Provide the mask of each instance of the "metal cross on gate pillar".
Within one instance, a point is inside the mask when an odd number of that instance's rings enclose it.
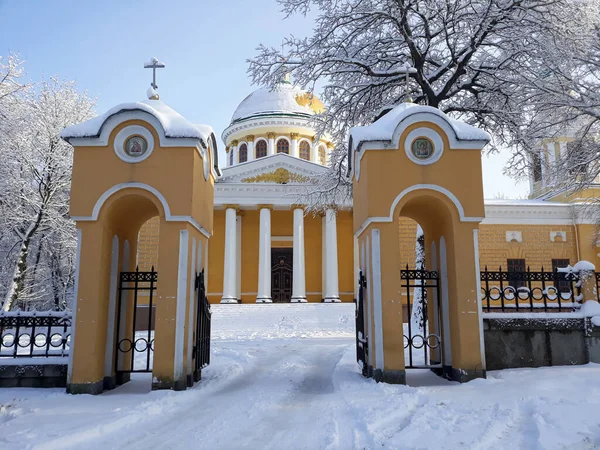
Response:
[[[144,63],[144,68],[152,68],[153,72],[153,80],[151,84],[151,85],[154,89],[158,89],[158,87],[156,84],[156,69],[159,68],[165,68],[165,64],[160,62],[159,61],[156,57],[152,57],[149,63]]]

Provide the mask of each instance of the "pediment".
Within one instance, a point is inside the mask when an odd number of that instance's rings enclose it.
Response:
[[[311,178],[325,172],[327,168],[315,163],[290,156],[286,154],[277,154],[222,169],[222,175],[217,181],[217,183],[269,183],[286,184],[295,183],[300,184],[309,183]]]

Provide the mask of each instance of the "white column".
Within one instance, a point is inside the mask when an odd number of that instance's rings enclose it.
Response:
[[[268,133],[267,138],[268,136],[268,155],[274,155],[275,153],[275,142],[274,137],[275,139],[275,134],[273,133]]]
[[[336,212],[329,208],[326,212],[325,221],[325,264],[326,268],[325,277],[325,287],[324,302],[340,302],[339,294],[338,271],[337,248]]]
[[[232,142],[232,146],[230,150],[232,153],[233,151],[233,164],[231,165],[235,165],[238,164],[238,157],[239,159],[238,152],[238,142],[239,141],[235,140],[233,141]]]
[[[224,264],[223,297],[222,295],[221,303],[237,303],[236,289],[237,279],[237,265],[236,258],[237,254],[236,245],[236,237],[237,233],[236,220],[236,209],[232,207],[228,207],[226,210],[225,243]]]
[[[271,226],[270,207],[261,207],[260,212],[259,246],[259,269],[258,290],[256,302],[259,303],[272,303],[271,292]]]
[[[108,314],[108,321],[105,358],[105,378],[111,378],[113,373],[113,366],[114,360],[113,351],[115,348],[115,342],[114,338],[116,325],[115,324],[118,282],[119,278],[119,239],[117,235],[113,235],[112,244],[111,269],[110,276],[109,301]]]
[[[298,134],[296,133],[292,133],[290,134],[291,138],[291,156],[293,156],[297,158],[299,157],[298,140]]]
[[[311,162],[318,163],[318,146],[319,142],[317,141],[313,141],[311,144],[311,159],[310,157]]]
[[[291,303],[299,302],[303,303],[307,302],[306,296],[305,279],[305,260],[304,237],[304,210],[297,206],[293,211],[293,273],[292,292]]]
[[[247,160],[250,161],[254,160],[254,136],[250,135],[251,136],[246,136],[247,144],[248,157]]]
[[[322,223],[321,226],[322,230],[321,263],[322,282],[321,285],[321,297],[323,301],[325,297],[326,285],[326,273],[327,269],[326,264],[326,232],[327,232],[325,215],[323,215],[321,219]]]
[[[241,283],[242,275],[241,277],[242,261],[242,250],[241,246],[242,228],[242,216],[238,214],[236,218],[236,262],[237,266],[236,269],[236,297],[240,303],[241,301]]]

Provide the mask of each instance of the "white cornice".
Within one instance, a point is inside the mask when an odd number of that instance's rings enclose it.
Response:
[[[481,223],[484,225],[500,225],[504,224],[529,225],[562,225],[585,224],[594,224],[600,216],[598,213],[598,207],[588,205],[564,203],[542,202],[539,201],[535,202],[525,200],[521,203],[518,201],[513,201],[502,203],[486,202],[485,207],[485,218]]]
[[[305,202],[307,190],[310,189],[310,185],[302,184],[253,183],[220,183],[215,185],[215,195],[214,204],[217,209],[227,204],[236,204],[245,209],[255,209],[258,204],[271,204],[275,207],[282,207],[289,208],[291,205]],[[342,209],[351,209],[352,204],[340,202]]]
[[[222,136],[222,140],[225,144],[229,137],[238,132],[244,132],[249,133],[253,129],[264,127],[274,127],[272,128],[292,126],[304,128],[314,133],[313,127],[310,124],[310,120],[306,118],[283,116],[281,117],[268,117],[256,118],[232,124],[223,131]]]

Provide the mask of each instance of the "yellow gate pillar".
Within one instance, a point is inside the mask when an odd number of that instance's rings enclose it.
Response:
[[[481,150],[489,140],[488,134],[474,127],[451,119],[436,108],[405,103],[394,108],[370,126],[352,128],[349,146],[349,175],[353,181],[355,236],[358,240],[360,268],[367,278],[365,295],[367,318],[372,330],[369,336],[369,371],[377,380],[405,384],[405,357],[404,324],[411,319],[403,316],[403,305],[406,301],[401,292],[400,272],[408,262],[401,261],[398,221],[402,215],[418,222],[424,230],[428,269],[439,273],[439,289],[436,293],[442,315],[434,321],[429,308],[429,336],[439,335],[441,343],[431,354],[431,360],[442,366],[447,375],[460,382],[485,375],[485,366],[479,278],[478,227],[484,215],[481,157]]]
[[[120,272],[134,272],[137,264],[137,236],[142,225],[150,218],[159,216],[160,226],[157,286],[153,303],[155,307],[154,354],[152,370],[153,388],[186,389],[186,375],[190,372],[195,308],[194,282],[197,268],[203,265],[195,249],[201,245],[204,249],[213,227],[214,181],[219,174],[215,136],[210,127],[193,125],[153,95],[151,100],[119,105],[102,115],[84,123],[67,128],[61,136],[74,146],[70,212],[76,222],[78,242],[73,320],[67,386],[68,392],[98,394],[117,385],[115,362],[118,358],[116,327],[119,319],[127,322],[121,330],[130,338],[134,334],[133,311],[117,311]]]

